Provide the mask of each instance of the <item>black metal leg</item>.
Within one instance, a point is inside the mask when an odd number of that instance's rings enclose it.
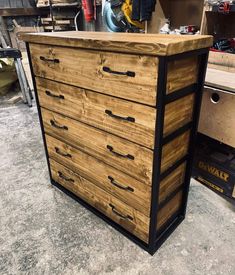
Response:
[[[155,247],[156,233],[157,223],[157,219],[159,188],[159,182],[161,171],[161,157],[162,153],[163,135],[165,104],[166,89],[167,81],[167,61],[165,57],[160,57],[159,60],[158,81],[157,90],[157,102],[156,107],[157,107],[156,130],[154,152],[153,168],[152,185],[151,209],[150,217],[151,217],[150,223],[149,238],[149,252],[154,254]]]

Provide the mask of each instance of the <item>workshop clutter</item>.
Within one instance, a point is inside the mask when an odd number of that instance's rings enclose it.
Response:
[[[216,41],[213,45],[212,49],[210,50],[216,51],[220,51],[224,52],[231,53],[235,54],[235,38],[230,38],[232,39],[220,39]]]
[[[227,1],[229,0],[207,0],[206,3],[212,7],[212,11],[221,13],[226,14],[231,13],[229,12],[234,11],[235,5],[235,1],[233,0]]]
[[[155,0],[142,1],[136,0],[112,0],[108,1],[102,1],[103,9],[102,7],[103,13],[103,20],[108,30],[112,32],[139,32],[144,29],[144,21],[151,19],[152,12],[154,11],[156,2]],[[85,20],[90,23],[96,16],[96,7],[97,1],[89,0],[82,0],[82,4],[84,13]]]
[[[179,29],[173,29],[173,31],[170,27],[170,21],[167,21],[164,26],[160,29],[160,33],[165,34],[171,34],[188,35],[199,34],[199,27],[195,25],[192,25],[180,26]]]

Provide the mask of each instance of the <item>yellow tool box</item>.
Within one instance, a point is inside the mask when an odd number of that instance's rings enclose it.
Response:
[[[235,200],[235,150],[234,148],[221,143],[204,135],[199,134],[194,158],[193,177],[208,187],[216,192],[229,198]]]

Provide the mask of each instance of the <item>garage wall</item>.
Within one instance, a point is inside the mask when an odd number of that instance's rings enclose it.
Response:
[[[36,6],[35,1],[36,0],[1,0],[0,3],[0,8],[31,8]]]

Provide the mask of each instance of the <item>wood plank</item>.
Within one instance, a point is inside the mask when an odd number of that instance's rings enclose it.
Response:
[[[147,216],[151,215],[150,214],[150,203],[151,187],[147,186],[142,183],[94,158],[85,153],[65,144],[62,142],[46,134],[46,139],[50,158],[53,159],[67,167],[71,170],[77,173],[88,180],[94,183],[101,188],[105,190],[119,199],[138,210]],[[71,157],[66,157],[59,154],[60,153],[67,154],[71,154]],[[119,187],[125,188],[129,186],[129,190],[125,190]]]
[[[84,151],[89,154],[118,169],[146,184],[151,185],[152,169],[153,151],[126,140],[89,126],[85,124],[66,117],[47,110],[42,107],[42,114],[44,127],[46,132],[55,137],[75,147]],[[59,129],[51,125],[51,121],[54,121],[58,125],[62,125],[67,126],[68,130]],[[107,146],[111,146],[115,152],[125,155],[129,155],[134,158],[125,158],[111,152]]]
[[[210,137],[235,148],[235,94],[231,93],[226,93],[220,90],[207,87],[204,90],[201,109],[198,131]],[[213,103],[213,94],[218,95],[219,99],[217,103],[214,101]]]
[[[47,45],[31,44],[30,48],[34,72],[36,76],[49,79],[100,92],[106,94],[154,106],[156,105],[156,90],[158,63],[158,59],[153,57],[123,54],[119,55],[109,52],[100,52],[89,50],[73,49],[65,50],[65,48],[56,46],[52,47],[48,47]],[[135,74],[133,77],[131,76],[117,74],[104,71],[104,67],[108,68],[113,71],[122,72],[131,72]],[[41,56],[48,59],[58,59],[59,63],[45,61],[40,59]]]
[[[36,78],[37,88],[39,97],[40,105],[46,108],[65,115],[72,118],[101,129],[132,141],[149,148],[154,149],[154,135],[155,129],[156,109],[146,106],[104,95],[80,88],[79,88],[40,78]],[[113,115],[124,118],[130,117],[130,118],[134,119],[134,122],[112,116]],[[111,111],[111,116],[107,114],[106,111]],[[63,98],[54,97],[53,95],[65,97]],[[183,103],[178,106],[183,108]],[[175,122],[169,121],[170,125]],[[169,110],[171,114],[174,111]],[[179,115],[183,115],[182,111]]]
[[[234,54],[230,53],[222,52],[218,52],[210,51],[209,53],[208,66],[208,70],[212,69],[216,69],[218,70],[218,74],[221,70],[223,71],[235,74],[235,58]],[[224,78],[221,77],[219,78],[217,78],[217,80],[222,79]],[[234,79],[234,76],[233,78],[231,74],[232,79]]]
[[[169,62],[168,67],[167,89],[166,93],[169,94],[173,92],[188,86],[197,82],[198,72],[198,58],[196,57],[190,57],[188,58]]]
[[[9,1],[11,0],[1,0],[0,5],[1,8],[10,8],[11,6]]]
[[[52,171],[52,176],[54,180],[75,194],[82,199],[119,224],[124,228],[138,237],[142,240],[147,243],[148,241],[149,223],[149,219],[138,211],[132,208],[109,194],[86,179],[57,163],[52,160],[50,160]],[[124,217],[127,218],[121,218],[118,213]],[[70,181],[64,179],[62,178],[70,179]],[[113,206],[115,209],[111,210]]]
[[[172,200],[168,203],[161,209],[160,210],[157,215],[157,230],[161,228],[175,213],[179,210],[182,204],[182,200],[183,192],[181,191],[174,196]]]
[[[171,173],[164,179],[160,182],[159,197],[159,204],[160,204],[165,200],[178,188],[184,183],[185,173],[186,167],[186,163],[183,163]]]
[[[36,8],[0,8],[0,16],[6,17],[17,16],[26,16],[39,15],[42,13]]]
[[[235,93],[235,80],[234,73],[230,72],[227,72],[219,70],[209,68],[208,67],[205,81],[205,85],[231,92]]]
[[[186,132],[182,134],[176,138],[172,141],[163,146],[162,153],[161,172],[162,173],[168,169],[170,167],[176,162],[182,158],[187,154],[188,150],[190,135],[190,131],[186,131]]]
[[[105,51],[120,52],[124,53],[154,55],[171,55],[193,50],[210,47],[213,42],[212,36],[186,35],[188,36],[156,34],[117,33],[103,32],[87,32],[71,31],[69,32],[30,34],[22,34],[23,40],[33,43],[36,43],[52,45],[57,45],[89,49],[93,49]]]
[[[193,111],[195,95],[191,94],[184,97],[174,101],[166,105],[165,109],[164,124],[164,136],[166,136],[172,133],[181,127],[192,121],[193,117]]]

